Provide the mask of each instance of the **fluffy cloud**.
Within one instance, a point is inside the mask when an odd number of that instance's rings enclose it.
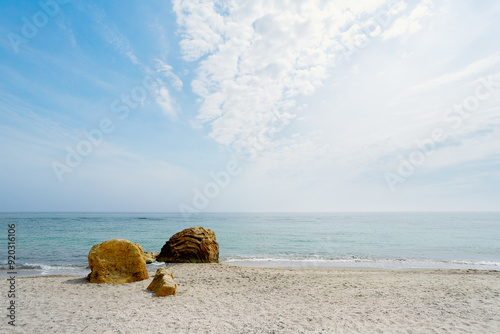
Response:
[[[384,27],[382,23],[374,20],[380,16],[388,17],[395,8],[403,7],[399,2],[383,7],[384,1],[360,1],[354,5],[350,2],[298,1],[232,1],[223,6],[219,2],[201,1],[177,1],[173,3],[182,38],[181,45],[184,59],[190,61],[199,61],[198,74],[192,85],[193,91],[203,99],[198,117],[202,122],[210,124],[212,129],[210,136],[219,143],[232,146],[236,150],[246,150],[256,141],[265,146],[271,143],[270,138],[293,118],[297,107],[296,97],[313,94],[327,76],[327,70],[346,53],[346,48],[351,49],[359,44],[360,39],[379,34]]]
[[[228,1],[224,7],[218,2],[176,0],[174,6],[182,38],[181,47],[184,59],[196,63],[196,76],[191,85],[194,92],[201,97],[198,120],[211,128],[210,137],[219,143],[240,151],[258,149],[260,158],[249,167],[252,181],[274,182],[273,189],[278,189],[278,179],[284,189],[299,184],[311,186],[314,182],[326,188],[325,193],[346,190],[350,183],[369,183],[385,191],[384,171],[398,169],[400,156],[408,157],[435,128],[443,128],[448,140],[436,143],[436,154],[424,162],[427,170],[449,168],[472,159],[485,159],[498,148],[480,144],[498,137],[497,122],[494,118],[496,97],[483,101],[474,114],[463,119],[460,129],[450,128],[452,123],[445,118],[456,104],[465,101],[474,91],[476,85],[473,81],[485,70],[497,65],[497,57],[484,47],[480,53],[466,48],[481,34],[489,33],[485,25],[478,34],[465,36],[450,29],[450,22],[461,21],[446,12],[454,9],[449,6],[441,7],[429,0],[416,2],[402,1],[375,1],[359,2],[335,1]],[[450,159],[450,164],[430,163],[459,150],[463,159]],[[441,48],[442,40],[454,40],[455,49]],[[455,53],[468,49],[468,56],[454,62]],[[472,154],[471,143],[481,148],[482,154]],[[290,124],[292,119],[299,119],[299,115],[307,121]],[[288,125],[287,131],[277,134]],[[454,82],[454,88],[445,84]],[[434,29],[423,29],[428,25]]]
[[[394,37],[411,35],[422,29],[422,21],[433,14],[431,9],[433,5],[432,0],[425,0],[414,8],[409,15],[398,18],[394,23],[390,29],[383,33],[383,39],[395,38]]]

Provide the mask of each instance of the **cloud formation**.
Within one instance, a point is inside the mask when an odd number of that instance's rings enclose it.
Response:
[[[432,0],[425,0],[420,3],[412,10],[410,14],[403,16],[399,18],[393,23],[392,27],[383,33],[383,39],[388,39],[401,36],[408,36],[413,34],[417,32],[422,29],[423,23],[424,20],[429,18],[433,13],[431,9],[433,5]]]
[[[346,1],[333,2],[315,1],[253,1],[249,2],[229,1],[225,7],[210,1],[186,1],[176,0],[174,6],[182,38],[180,45],[185,61],[199,61],[197,76],[192,83],[192,90],[202,98],[198,118],[203,122],[211,125],[210,137],[221,144],[231,146],[237,150],[247,149],[256,138],[264,146],[268,144],[265,140],[291,121],[298,106],[295,98],[313,94],[327,76],[327,69],[340,60],[346,49],[359,45],[359,39],[367,36],[366,25],[374,26],[377,10],[389,17],[396,6],[400,11],[405,7],[399,2],[388,5],[383,1],[357,1],[355,5]],[[379,22],[375,24],[380,26],[367,34],[380,34],[382,26]]]
[[[424,83],[414,87],[411,89],[418,91],[424,90],[435,89],[442,85],[452,83],[476,75],[480,74],[486,70],[494,66],[500,62],[500,54],[494,54],[482,59],[474,62],[457,71],[450,73],[445,74],[436,78],[430,80]]]

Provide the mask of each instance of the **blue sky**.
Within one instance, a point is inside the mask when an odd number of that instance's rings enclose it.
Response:
[[[108,1],[104,2],[84,1],[9,1],[0,3],[0,211],[411,211],[498,210],[500,201],[500,44],[500,3],[434,0],[416,1]]]

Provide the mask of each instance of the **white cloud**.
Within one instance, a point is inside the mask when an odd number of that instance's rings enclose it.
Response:
[[[156,83],[158,84],[158,88],[154,90],[155,101],[161,109],[163,113],[167,116],[172,120],[177,120],[177,114],[178,108],[176,105],[175,99],[172,97],[170,91],[167,86],[173,87],[176,91],[181,91],[183,87],[183,83],[181,79],[173,72],[173,67],[159,59],[155,59],[156,65],[155,72],[163,77],[156,76]],[[170,82],[170,86],[163,80],[167,78]],[[148,71],[152,71],[149,68]]]
[[[380,9],[385,1],[333,2],[311,1],[306,2],[294,1],[286,4],[278,1],[253,1],[245,2],[231,1],[224,10],[217,10],[217,5],[209,1],[184,1],[176,0],[174,6],[182,38],[181,44],[184,60],[199,61],[198,75],[192,83],[193,91],[203,99],[198,118],[212,127],[210,137],[222,144],[229,145],[238,150],[247,148],[255,138],[262,137],[262,132],[273,133],[293,119],[296,108],[295,98],[313,94],[327,76],[327,71],[341,56],[345,47],[354,48],[357,40],[368,33],[363,30],[368,23],[374,24],[375,11]],[[375,36],[381,33],[382,25],[376,21],[379,27],[370,32]],[[389,12],[393,7],[384,8]],[[398,2],[396,8],[402,7]]]
[[[162,73],[165,77],[169,78],[171,81],[172,86],[177,90],[182,90],[183,84],[182,80],[175,74],[173,72],[173,67],[165,63],[161,60],[160,59],[156,59],[157,65],[157,71],[158,73]]]
[[[88,13],[92,19],[96,30],[106,42],[112,46],[117,51],[127,58],[135,65],[141,65],[140,60],[136,57],[128,40],[119,30],[116,25],[109,21],[106,13],[103,9],[96,6],[79,3],[79,9]]]
[[[184,59],[188,61],[192,61],[197,59],[206,53],[215,51],[218,45],[222,40],[221,31],[224,27],[224,23],[222,17],[216,13],[213,2],[207,1],[174,1],[173,9],[177,14],[177,21],[178,25],[184,27],[181,44]]]
[[[486,47],[472,50],[468,48],[482,33],[465,37],[449,28],[462,20],[453,7],[443,7],[426,0],[415,3],[400,1],[383,6],[383,2],[373,2],[368,8],[358,2],[319,1],[297,2],[232,1],[224,11],[217,10],[215,5],[205,11],[216,17],[204,19],[199,13],[190,14],[191,3],[177,1],[175,7],[180,22],[191,22],[180,26],[183,56],[188,60],[197,62],[196,78],[191,83],[193,91],[201,97],[198,119],[211,128],[210,136],[219,143],[237,149],[256,148],[260,151],[235,186],[235,191],[225,199],[257,196],[256,206],[237,204],[244,209],[265,210],[327,208],[367,208],[401,209],[403,203],[410,209],[416,198],[427,204],[430,192],[415,193],[403,200],[391,193],[383,177],[386,166],[399,163],[398,156],[415,150],[434,128],[443,126],[443,114],[471,94],[469,87],[450,89],[443,84],[472,76],[496,62],[496,58],[486,58],[463,69],[456,67],[449,75],[439,77],[445,62],[457,58],[457,51],[468,50],[468,54],[460,59],[479,59],[489,54]],[[458,164],[486,158],[494,153],[498,145],[487,145],[488,140],[497,140],[497,135],[481,136],[481,132],[490,131],[480,115],[495,103],[493,98],[483,102],[475,115],[464,121],[461,131],[447,133],[462,149],[450,145],[434,153],[446,157],[461,151],[463,159],[450,159],[451,165],[426,164],[419,171],[451,168]],[[430,83],[438,89],[424,96],[410,89],[435,76]],[[453,48],[438,48],[447,37],[456,42]],[[419,186],[429,181],[416,175],[412,180]],[[421,32],[411,43],[404,43],[404,37]],[[197,19],[207,32],[204,36],[195,28]],[[476,142],[481,152],[473,152]],[[279,134],[280,130],[288,124],[288,128]],[[383,41],[402,36],[387,43]],[[296,131],[302,135],[292,136]]]
[[[493,55],[472,63],[460,70],[440,76],[436,78],[430,80],[424,83],[413,87],[412,90],[420,91],[422,90],[433,89],[439,86],[447,84],[461,80],[469,77],[475,75],[477,75],[500,62],[500,54],[493,54]]]
[[[401,36],[408,36],[413,34],[417,32],[422,29],[424,19],[432,15],[432,11],[431,9],[433,5],[432,0],[426,0],[417,5],[412,11],[409,15],[398,18],[393,24],[391,28],[383,33],[383,39],[388,39]]]
[[[172,99],[169,92],[167,88],[163,86],[160,86],[156,92],[155,102],[156,100],[156,102],[160,107],[163,113],[173,119],[177,119],[177,114],[175,108],[174,108]]]
[[[481,135],[477,135],[461,138],[457,136],[460,141],[460,145],[452,145],[439,149],[426,163],[426,169],[437,169],[456,166],[460,164],[467,163],[474,161],[482,161],[498,155],[500,151],[500,123],[498,119],[495,125],[490,127],[491,131],[482,133]],[[474,146],[474,149],[469,149]],[[484,130],[486,127],[482,127]]]

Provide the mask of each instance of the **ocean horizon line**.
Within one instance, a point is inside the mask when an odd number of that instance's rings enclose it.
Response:
[[[389,210],[385,211],[382,210],[378,211],[208,211],[190,212],[188,215],[179,211],[0,211],[0,214],[40,214],[38,213],[47,214],[69,214],[73,213],[78,214],[117,214],[121,213],[126,214],[179,214],[189,216],[189,215],[208,214],[235,214],[239,213],[246,214],[325,214],[348,213],[500,213],[500,210],[483,210],[479,211],[475,210],[423,210],[419,211],[411,210],[406,211],[402,210],[401,211]]]
[[[347,263],[351,266],[447,268],[451,267],[499,270],[500,266],[500,250],[496,237],[500,231],[500,212],[343,212],[319,213],[297,212],[293,213],[213,212],[203,212],[187,217],[179,213],[135,212],[98,213],[94,212],[53,212],[27,213],[0,213],[0,218],[4,223],[16,224],[16,264],[30,264],[44,266],[49,271],[58,271],[57,267],[69,265],[85,266],[90,248],[94,245],[110,239],[126,239],[140,244],[145,251],[160,251],[170,237],[188,227],[202,226],[215,232],[219,243],[220,261],[232,264],[240,262],[255,266],[271,264],[279,266],[306,266],[310,264],[337,267]]]

